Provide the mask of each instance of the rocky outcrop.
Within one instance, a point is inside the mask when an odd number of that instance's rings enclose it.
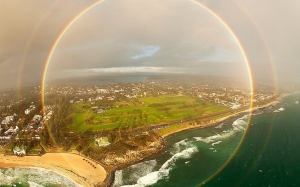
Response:
[[[131,134],[125,135],[115,143],[107,147],[101,151],[103,153],[99,160],[104,165],[116,168],[120,167],[137,162],[163,149],[164,147],[164,142],[162,138],[158,135],[151,131],[146,132],[138,133],[134,135]]]

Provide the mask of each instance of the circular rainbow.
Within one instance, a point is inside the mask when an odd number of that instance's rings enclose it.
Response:
[[[222,24],[225,28],[231,35],[235,41],[238,46],[243,57],[247,67],[250,84],[251,96],[251,98],[249,110],[250,116],[249,114],[248,123],[245,132],[239,144],[236,149],[232,155],[224,165],[214,174],[208,179],[204,182],[207,182],[215,177],[218,173],[222,171],[232,159],[237,152],[240,148],[244,140],[248,130],[251,119],[253,107],[253,102],[254,90],[252,73],[248,58],[246,54],[245,50],[240,41],[230,26],[216,13],[203,4],[195,0],[191,0],[191,2],[199,6],[204,10],[214,17],[218,22]],[[98,0],[85,8],[80,12],[72,19],[70,21],[63,29],[58,36],[54,42],[50,50],[46,59],[42,77],[41,90],[41,97],[42,105],[44,106],[45,87],[45,83],[47,74],[47,70],[51,60],[53,54],[58,44],[62,38],[71,26],[82,16],[90,10],[105,1],[106,0]]]

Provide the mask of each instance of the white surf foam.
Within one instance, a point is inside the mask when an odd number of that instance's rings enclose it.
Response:
[[[217,142],[221,140],[225,139],[231,136],[237,132],[245,130],[245,127],[247,123],[246,120],[247,122],[248,115],[246,115],[240,118],[239,118],[232,123],[232,126],[233,128],[229,130],[223,131],[223,133],[218,134],[206,137],[192,137],[197,141],[201,141],[206,143],[210,143]]]
[[[28,183],[29,185],[33,185],[38,186],[36,185],[44,186],[47,184],[51,184],[63,186],[68,186],[81,187],[83,186],[78,184],[70,178],[50,170],[42,169],[44,168],[28,167],[15,167],[13,168],[1,169],[0,172],[0,184],[3,185],[12,185],[15,183]]]
[[[274,111],[275,113],[284,111],[285,109],[282,107]]]
[[[212,146],[216,145],[221,143],[223,141],[219,141],[212,143]]]
[[[258,115],[260,115],[264,113],[263,111],[259,111],[257,112],[252,114],[253,116]]]
[[[225,123],[221,123],[221,124],[215,127],[216,128],[222,128],[224,124]]]
[[[115,176],[114,184],[113,185],[114,187],[118,187],[123,185],[127,183],[133,183],[137,181],[140,178],[152,172],[157,163],[156,160],[151,160],[143,162],[127,167],[129,168],[126,168],[126,171],[130,173],[130,178],[127,177],[129,176],[123,177],[123,176],[125,172],[121,170],[116,171]]]
[[[178,153],[177,153],[174,155],[161,166],[160,170],[163,169],[167,169],[174,165],[176,160],[180,159],[178,158],[182,158],[186,159],[191,157],[194,153],[198,151],[199,150],[195,147],[192,147],[188,148]]]
[[[115,176],[113,186],[116,187],[122,186],[124,184],[123,181],[123,171],[122,170],[118,170],[115,172]]]
[[[182,151],[177,153],[164,163],[158,171],[154,171],[138,179],[136,184],[132,185],[126,185],[121,187],[143,187],[151,185],[157,183],[158,180],[168,177],[170,171],[175,164],[176,160],[180,159],[185,159],[189,158],[195,153],[199,150],[195,146],[186,149]]]
[[[173,155],[187,148],[188,147],[192,146],[191,143],[192,142],[187,140],[189,139],[184,139],[178,142],[173,145],[170,151],[170,154]]]
[[[174,146],[187,145],[188,141],[187,143],[187,139],[184,139],[178,142],[173,145]]]
[[[30,187],[43,187],[43,186],[31,181],[27,181]]]

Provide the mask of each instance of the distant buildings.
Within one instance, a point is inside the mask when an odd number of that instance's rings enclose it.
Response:
[[[21,119],[19,121],[18,115],[15,114],[11,116],[7,116],[1,121],[0,130],[0,146],[4,146],[8,144],[13,140],[17,141],[24,140],[40,140],[40,135],[44,130],[45,126],[44,128],[45,121],[49,120],[52,116],[53,114],[52,107],[47,105],[44,109],[44,114],[43,116],[38,114],[34,115],[32,119],[27,123],[24,128],[20,129],[18,125]],[[24,150],[22,147],[18,147],[16,146],[13,150],[14,154],[18,155],[20,156],[25,154]],[[29,108],[25,110],[25,114],[28,115],[35,110],[35,106],[31,104]]]
[[[44,129],[44,121],[41,120],[43,119],[41,115],[35,115],[32,119],[28,124],[27,126],[23,128],[21,132],[25,135],[30,135],[34,137],[35,135],[39,135]]]

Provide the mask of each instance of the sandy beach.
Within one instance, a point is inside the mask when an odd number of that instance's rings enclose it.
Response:
[[[98,182],[98,184],[103,182],[107,174],[105,170],[102,166],[91,160],[76,154],[66,153],[47,153],[42,156],[27,156],[23,157],[9,156],[0,155],[0,167],[21,167],[19,166],[28,167],[37,167],[52,170],[60,174],[67,176],[83,186],[91,187]]]

